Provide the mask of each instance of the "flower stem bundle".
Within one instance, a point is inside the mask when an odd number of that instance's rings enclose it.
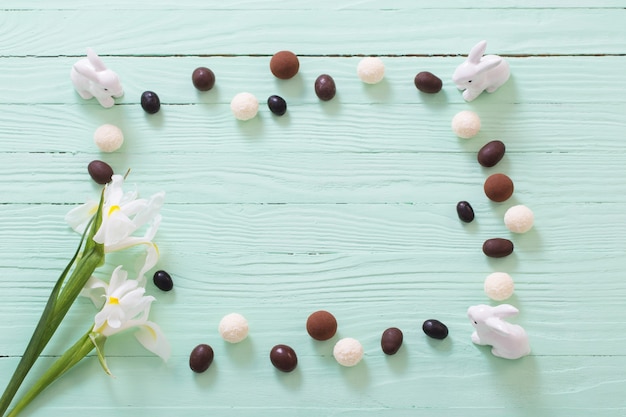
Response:
[[[137,338],[145,347],[165,359],[169,356],[169,345],[156,324],[147,320],[153,297],[145,296],[145,273],[156,264],[159,255],[152,240],[160,222],[159,210],[163,201],[164,193],[156,193],[150,200],[138,199],[136,193],[123,193],[122,188],[124,178],[116,175],[102,192],[99,203],[89,202],[71,211],[66,218],[73,228],[82,233],[78,248],[55,283],[38,323],[17,367],[0,399],[0,416],[14,417],[47,387],[95,349],[105,371],[110,374],[104,356],[104,343],[109,336],[129,328],[139,328]],[[98,304],[104,299],[104,306],[91,322],[90,329],[53,364],[31,387],[7,415],[7,412],[24,380],[65,317],[76,299],[81,294],[90,295]],[[144,245],[147,249],[145,261],[136,280],[129,280],[121,265],[116,268],[108,283],[94,277],[95,270],[104,264],[106,253],[120,250],[137,245]],[[134,232],[147,225],[147,230],[143,236],[133,236]]]

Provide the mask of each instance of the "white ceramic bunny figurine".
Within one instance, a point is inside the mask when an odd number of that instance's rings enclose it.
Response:
[[[496,55],[489,55],[483,56],[486,49],[487,43],[483,40],[473,47],[468,56],[465,62],[458,66],[453,75],[452,79],[458,89],[463,90],[463,98],[467,101],[471,101],[478,97],[485,90],[490,93],[494,92],[508,80],[510,75],[510,68],[508,62],[501,57]]]
[[[118,75],[114,72],[106,67],[98,55],[91,49],[91,48],[87,48],[87,57],[76,62],[72,67],[70,76],[73,84],[79,95],[84,99],[88,99],[95,97],[102,106],[106,108],[110,108],[115,104],[113,99],[123,96],[123,90]]]
[[[484,305],[478,305],[470,307],[467,314],[476,331],[472,333],[471,339],[475,344],[492,346],[492,354],[496,356],[508,359],[518,359],[530,353],[530,347],[526,331],[519,325],[509,323],[501,319],[517,315],[519,311],[514,306],[507,304],[502,304],[495,307]]]

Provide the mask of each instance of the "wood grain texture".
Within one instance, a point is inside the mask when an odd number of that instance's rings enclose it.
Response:
[[[402,9],[385,10],[236,10],[185,10],[173,9],[162,11],[150,9],[139,10],[7,10],[0,15],[0,56],[29,56],[83,55],[87,44],[106,55],[270,55],[281,49],[293,50],[302,55],[356,54],[445,55],[467,54],[473,44],[468,39],[493,39],[490,50],[503,54],[623,54],[623,23],[626,18],[626,8],[555,9],[435,9],[409,12]],[[543,36],[527,36],[528,27]],[[149,35],[159,32],[160,42]]]
[[[141,415],[166,416],[462,416],[615,417],[625,415],[626,322],[623,318],[626,254],[626,98],[622,82],[626,65],[626,12],[622,1],[443,1],[436,4],[412,1],[280,2],[249,0],[227,2],[116,0],[108,2],[5,0],[0,11],[0,318],[0,390],[17,364],[51,288],[79,239],[62,220],[67,210],[100,192],[86,174],[88,161],[106,159],[120,174],[131,168],[128,182],[145,196],[164,189],[163,223],[156,238],[161,255],[158,266],[174,276],[175,290],[163,294],[149,281],[146,291],[157,298],[150,313],[172,343],[173,357],[166,364],[142,348],[128,332],[107,341],[107,355],[115,378],[107,378],[92,355],[49,389],[23,415],[27,416]],[[516,282],[516,293],[509,301],[522,311],[513,321],[524,326],[531,336],[532,355],[517,361],[501,360],[471,342],[466,307],[489,302],[483,291],[483,279],[493,271],[508,271]],[[473,44],[487,38],[489,53],[505,54],[512,67],[512,79],[495,93],[466,104],[449,78]],[[78,98],[69,81],[69,69],[91,45],[121,77],[126,93],[111,110]],[[86,299],[79,299],[34,371],[41,372],[88,328],[95,310]],[[339,319],[339,332],[330,342],[314,342],[304,330],[307,315],[326,308]],[[216,327],[222,316],[237,310],[250,320],[250,338],[233,346],[221,340]],[[355,337],[363,343],[366,358],[356,368],[342,368],[332,359],[332,346],[340,337]],[[300,54],[301,70],[293,80],[277,81],[267,69],[271,54],[289,48]],[[481,188],[486,177],[495,171],[509,174],[517,186],[512,200],[499,204],[488,201]],[[501,218],[513,204],[527,204],[536,214],[535,228],[523,236],[509,233]],[[99,153],[92,140],[94,130],[104,122],[121,126],[126,140],[120,152]],[[381,55],[386,65],[386,79],[379,85],[363,85],[356,76],[356,63],[367,54]],[[480,135],[468,141],[456,138],[449,127],[453,115],[470,108],[483,120]],[[248,123],[235,121],[228,106],[232,97],[243,90],[255,94],[261,103],[259,115]],[[296,372],[284,375],[270,366],[269,351],[278,342],[293,346],[300,361]],[[506,142],[507,154],[498,166],[487,170],[476,163],[476,151],[493,138]],[[188,367],[188,354],[199,342],[213,345],[216,361],[204,375],[193,374]],[[480,250],[484,239],[503,236],[515,242],[515,254],[503,259],[487,259]],[[380,349],[380,334],[391,325],[404,329],[406,342],[396,357],[385,356]],[[338,96],[328,104],[319,102],[311,86],[320,73],[330,73],[338,84]],[[443,78],[443,92],[431,96],[417,92],[412,77],[426,69]],[[202,64],[216,71],[216,89],[200,94],[190,84],[191,71]],[[422,321],[437,317],[451,329],[444,342],[429,340],[421,331]],[[98,274],[103,277],[121,262],[134,269],[141,251],[110,255]],[[146,115],[137,102],[144,90],[157,91],[163,104],[157,115]],[[290,110],[281,118],[271,115],[263,102],[271,93],[285,96]],[[470,200],[478,218],[473,224],[460,223],[454,209],[458,200]]]

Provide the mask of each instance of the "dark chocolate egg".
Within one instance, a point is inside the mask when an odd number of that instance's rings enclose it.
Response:
[[[401,330],[397,328],[393,327],[385,330],[382,335],[381,340],[381,347],[384,353],[388,355],[392,355],[396,354],[402,345],[403,341],[403,334]]]
[[[496,258],[500,258],[505,257],[509,255],[513,252],[514,248],[513,242],[507,239],[501,238],[492,238],[485,241],[482,248],[484,254],[490,257]]]
[[[211,364],[214,358],[214,352],[211,346],[204,344],[200,344],[193,349],[190,355],[189,361],[189,365],[192,371],[197,373],[201,373],[207,370]]]
[[[315,87],[315,92],[319,99],[323,101],[328,101],[335,97],[336,91],[336,86],[334,81],[331,76],[326,74],[322,74],[316,79],[314,87]]]
[[[424,322],[422,328],[425,334],[431,338],[440,339],[440,340],[445,339],[448,335],[448,330],[447,326],[438,320],[434,319],[430,319],[425,321]]]
[[[486,167],[492,167],[496,165],[503,157],[505,153],[505,147],[504,143],[498,140],[494,140],[484,145],[479,151],[477,155],[477,159],[480,165]]]
[[[432,94],[439,92],[442,88],[442,80],[433,74],[426,71],[424,71],[419,73],[415,76],[414,83],[417,89],[425,93]]]
[[[289,372],[293,371],[296,367],[298,362],[296,354],[293,348],[286,345],[279,344],[273,347],[270,353],[270,360],[273,365],[279,370],[283,372]]]
[[[99,160],[93,160],[88,165],[88,173],[96,183],[101,184],[106,184],[110,182],[114,173],[110,165],[103,161]]]

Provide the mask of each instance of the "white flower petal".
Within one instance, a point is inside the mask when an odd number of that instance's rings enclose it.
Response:
[[[158,249],[155,243],[147,242],[145,244],[147,248],[146,253],[146,259],[145,257],[144,265],[141,269],[138,275],[140,280],[143,281],[145,277],[145,273],[155,266],[158,261],[159,256]]]
[[[120,296],[119,303],[123,308],[127,309],[134,309],[135,306],[143,306],[141,303],[144,298],[148,299],[152,299],[154,297],[144,297],[145,289],[142,287],[134,289]],[[134,314],[129,314],[129,317],[135,317],[136,313]],[[137,281],[132,281],[133,284],[137,285]]]
[[[125,239],[133,233],[137,228],[133,222],[118,209],[114,209],[103,221],[101,226],[93,238],[97,243],[101,243],[106,246],[104,247],[112,245]]]
[[[161,191],[161,192],[154,194],[149,200],[145,202],[145,205],[141,211],[137,211],[134,220],[138,225],[143,225],[149,222],[153,218],[157,215],[161,208],[164,203],[165,193]]]
[[[160,357],[165,361],[167,361],[171,354],[171,348],[169,343],[163,334],[159,326],[155,323],[148,321],[144,325],[140,326],[138,332],[135,333],[135,336],[140,343],[147,349]]]
[[[81,296],[89,297],[97,308],[101,308],[104,303],[106,299],[106,289],[108,288],[108,284],[105,282],[92,276],[88,280],[83,288],[80,293]]]
[[[114,289],[122,285],[127,279],[128,273],[122,269],[122,265],[118,265],[113,272],[107,288],[107,296],[112,293]]]
[[[69,224],[72,229],[81,234],[84,232],[87,225],[91,219],[97,212],[98,206],[98,202],[92,201],[94,200],[89,200],[84,204],[74,208],[67,213],[65,217],[65,221]]]

